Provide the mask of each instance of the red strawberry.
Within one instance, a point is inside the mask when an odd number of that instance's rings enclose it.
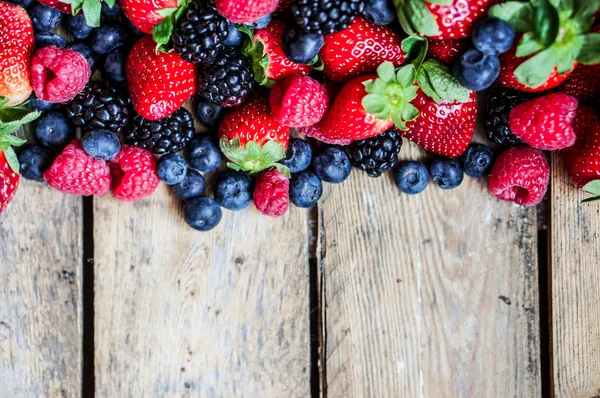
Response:
[[[600,64],[594,65],[579,65],[567,79],[561,87],[561,91],[566,94],[574,97],[581,101],[589,100],[598,94],[600,94]],[[600,33],[600,25],[595,25],[590,32],[596,33]]]
[[[344,82],[361,75],[375,72],[380,64],[387,61],[399,66],[405,62],[405,54],[401,47],[402,39],[399,34],[387,27],[377,25],[358,15],[346,29],[325,36],[325,43],[318,54],[324,66],[323,72],[329,79],[339,82]]]
[[[451,64],[471,46],[470,41],[466,39],[454,40],[437,40],[429,38],[428,40],[429,54],[440,61]]]
[[[141,31],[148,34],[152,33],[154,27],[166,18],[157,12],[166,9],[176,9],[178,6],[178,0],[121,0],[120,3],[124,13],[134,26]]]
[[[3,151],[0,149],[0,215],[15,196],[19,183],[20,178],[18,172],[12,169],[7,160]]]
[[[274,12],[280,0],[216,0],[215,6],[221,15],[234,22],[242,24],[246,24],[251,23],[262,17]]]
[[[577,115],[573,124],[577,138],[575,145],[562,151],[565,167],[569,176],[574,184],[579,187],[583,187],[589,182],[600,179],[600,121],[595,111],[589,106],[583,105],[578,108]]]
[[[335,145],[346,146],[351,144],[354,140],[341,138],[337,139],[330,139],[324,135],[321,129],[317,124],[312,126],[304,127],[298,129],[298,132],[307,136],[328,144]]]
[[[509,126],[511,131],[523,141],[535,148],[546,150],[556,150],[570,147],[575,143],[576,137],[571,124],[575,117],[578,104],[576,99],[562,93],[554,93],[522,103],[511,110],[509,117]]]
[[[288,78],[278,84],[271,90],[270,97],[270,103],[274,118],[283,125],[296,128],[310,126],[320,121],[325,113],[329,102],[329,98],[325,87],[313,79],[307,76],[297,75]]]
[[[143,36],[133,47],[129,53],[126,65],[126,75],[133,106],[140,115],[149,120],[156,120],[164,118],[170,115],[182,106],[194,93],[196,86],[196,65],[185,61],[175,52],[164,53],[156,50],[156,45],[150,36]]]
[[[260,174],[257,178],[253,197],[255,206],[262,214],[273,217],[281,217],[286,213],[289,207],[289,180],[276,169],[271,169]]]
[[[287,10],[288,10],[291,5],[291,0],[280,0],[275,11],[275,13],[281,13]]]
[[[158,186],[160,181],[156,171],[156,161],[152,153],[145,149],[127,145],[123,145],[118,155],[110,163],[111,170],[114,180],[113,184],[114,188],[114,196],[119,200],[133,202],[138,201],[154,192]]]
[[[86,9],[83,8],[84,1],[75,1],[73,2],[65,0],[37,0],[41,3],[58,10],[64,13],[74,15],[84,13],[87,25],[94,27],[100,26],[101,12],[101,4],[102,0],[85,0]],[[107,1],[107,2],[111,7],[115,4],[115,0]]]
[[[308,75],[312,70],[312,66],[303,64],[298,64],[291,61],[286,57],[283,51],[282,42],[283,34],[287,27],[285,22],[277,20],[273,20],[266,28],[255,30],[252,37],[244,49],[244,53],[252,59],[252,64],[256,81],[263,85],[271,86],[280,81],[290,76],[299,74]]]
[[[273,118],[267,97],[261,93],[257,93],[244,103],[241,107],[235,108],[225,115],[219,129],[220,147],[229,160],[228,166],[236,170],[243,170],[254,173],[276,166],[284,171],[284,167],[276,163],[284,157],[290,134],[289,128],[282,125]]]

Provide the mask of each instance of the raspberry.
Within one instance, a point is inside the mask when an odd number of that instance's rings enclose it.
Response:
[[[84,152],[82,148],[80,140],[72,140],[64,149],[44,174],[45,179],[51,187],[65,194],[80,195],[88,196],[91,195],[104,195],[110,188],[112,179],[110,173],[110,168],[105,161],[93,158]]]
[[[550,169],[544,153],[540,150],[529,147],[522,146],[509,149],[500,155],[495,164],[489,177],[489,188],[492,194],[500,199],[507,201],[512,201],[523,206],[533,206],[539,204],[542,200],[548,188],[550,173]]]
[[[253,197],[255,206],[262,214],[273,217],[278,217],[282,216],[287,212],[289,205],[289,180],[282,175],[277,169],[272,169],[262,173],[257,178]]]
[[[301,75],[295,75],[284,80],[273,87],[270,96],[270,103],[272,110],[272,114],[282,125],[290,127],[301,127],[310,126],[318,122],[323,118],[328,106],[329,100],[326,88],[310,77]]]
[[[138,201],[154,192],[159,184],[159,178],[156,171],[156,161],[152,153],[147,150],[133,146],[123,145],[118,155],[110,163],[111,168],[114,180],[114,197],[122,201],[129,201],[133,202]]]
[[[37,96],[41,100],[53,103],[63,103],[72,99],[84,89],[90,78],[91,74],[90,67],[87,61],[82,55],[75,51],[70,49],[62,49],[55,46],[49,46],[40,49],[36,52],[31,61],[31,73],[32,85]]]
[[[510,130],[522,140],[533,147],[544,150],[556,150],[570,147],[575,143],[576,137],[571,123],[575,117],[578,104],[577,99],[562,93],[553,93],[518,105],[510,112],[509,121]]]

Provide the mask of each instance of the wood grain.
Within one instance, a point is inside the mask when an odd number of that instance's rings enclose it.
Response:
[[[327,186],[325,199],[320,206],[322,224],[321,261],[326,345],[324,351],[327,395],[333,397],[540,397],[539,328],[535,210],[521,208],[495,199],[488,192],[486,183],[468,178],[457,190],[444,191],[431,184],[423,194],[415,196],[402,195],[394,186],[390,176],[374,180],[354,170],[350,180],[341,186]],[[422,158],[422,153],[405,141],[404,157],[411,159]]]
[[[95,199],[95,309],[96,385],[97,397],[193,396],[210,397],[307,397],[310,392],[310,359],[307,212],[294,209],[282,219],[270,219],[249,208],[237,213],[224,210],[223,222],[214,230],[206,234],[192,230],[183,222],[179,202],[162,186],[151,197],[135,204],[119,203],[109,196]]]
[[[584,398],[600,396],[600,209],[598,203],[580,204],[588,195],[576,189],[569,181],[559,154],[554,154],[552,164],[551,243],[552,315],[553,349],[553,380],[555,396]]]
[[[81,390],[81,333],[82,327],[81,304],[82,236],[82,199],[51,190],[45,183],[22,180],[15,198],[0,217],[0,397],[79,397]]]

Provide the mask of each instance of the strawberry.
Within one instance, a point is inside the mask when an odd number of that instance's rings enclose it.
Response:
[[[278,3],[275,13],[281,13],[289,9],[291,5],[291,0],[280,0]]]
[[[4,152],[0,149],[0,215],[15,196],[19,183],[20,178],[18,172],[12,168],[7,159]]]
[[[449,64],[454,63],[455,60],[471,46],[470,41],[466,39],[454,40],[438,40],[429,38],[428,40],[429,54],[438,60]]]
[[[299,75],[294,75],[279,83],[271,90],[270,97],[270,102],[273,117],[283,125],[296,128],[309,126],[319,122],[325,113],[329,102],[329,98],[325,87],[310,77]]]
[[[312,126],[304,127],[298,129],[298,132],[308,137],[310,137],[322,142],[333,145],[345,146],[349,145],[354,141],[351,139],[340,138],[338,139],[330,139],[324,135],[321,129],[317,124]]]
[[[169,116],[182,106],[195,92],[197,69],[196,65],[185,61],[175,52],[164,53],[157,50],[151,36],[143,36],[132,48],[129,53],[126,65],[126,75],[133,106],[140,115],[149,120],[157,120]]]
[[[215,5],[219,13],[231,21],[242,24],[249,24],[264,16],[272,13],[276,10],[279,0],[216,0]]]
[[[101,4],[102,0],[37,0],[41,3],[67,14],[74,15],[84,13],[86,21],[86,24],[92,27],[96,27],[100,26],[101,12]],[[107,5],[111,7],[115,6],[115,0],[106,0]]]
[[[298,64],[291,61],[284,55],[282,38],[284,32],[287,28],[287,24],[279,20],[273,20],[266,28],[255,30],[253,34],[249,31],[251,39],[247,43],[243,51],[245,55],[251,59],[254,72],[255,79],[258,83],[271,87],[276,83],[290,76],[299,74],[308,75],[312,70],[312,66],[303,64]]]
[[[121,0],[120,3],[124,13],[134,26],[141,31],[148,34],[153,33],[154,27],[166,19],[165,12],[177,10],[178,4],[178,0]],[[169,22],[172,26],[173,20]],[[172,11],[170,14],[173,15]]]
[[[576,137],[571,123],[575,117],[578,103],[575,98],[562,93],[554,93],[522,103],[511,110],[509,117],[509,127],[521,140],[535,148],[546,150],[557,150],[569,147],[575,143]]]
[[[600,93],[600,64],[594,65],[579,65],[567,79],[561,87],[561,91],[566,94],[574,97],[581,101],[589,100]],[[596,33],[600,33],[600,24],[593,26],[590,32]]]
[[[374,73],[380,64],[388,61],[399,67],[405,62],[405,53],[402,49],[400,35],[388,27],[376,25],[363,17],[359,16],[345,29],[332,34],[326,35],[324,44],[319,53],[320,58],[324,67],[323,72],[328,78],[337,82],[345,82],[355,77],[369,73]]]
[[[235,170],[241,170],[256,173],[275,166],[285,175],[289,175],[289,170],[277,162],[284,158],[289,140],[290,133],[289,128],[283,126],[272,116],[267,97],[260,91],[247,100],[241,107],[235,108],[226,114],[219,128],[220,147],[222,151],[229,160],[228,166]]]
[[[564,164],[568,174],[574,184],[579,187],[583,187],[590,182],[600,179],[600,121],[596,112],[590,107],[582,104],[578,109],[573,125],[577,138],[575,145],[562,151]]]

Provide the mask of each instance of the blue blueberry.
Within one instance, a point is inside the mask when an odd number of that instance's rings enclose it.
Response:
[[[205,181],[202,175],[196,171],[188,168],[187,174],[183,180],[179,183],[172,186],[173,193],[179,198],[185,200],[195,198],[201,196],[204,192],[206,185]]]
[[[35,128],[35,135],[39,144],[51,150],[60,151],[75,138],[75,128],[71,123],[66,113],[62,111],[58,111],[54,110],[43,114],[37,121]]]
[[[323,188],[321,180],[311,171],[305,171],[298,174],[294,174],[290,180],[289,193],[290,201],[296,206],[302,208],[310,208],[315,206],[321,197],[323,192]]]
[[[184,207],[184,219],[189,226],[200,231],[209,231],[220,223],[222,216],[222,212],[218,204],[213,199],[205,197],[198,197],[187,202]]]
[[[126,81],[126,77],[125,66],[128,53],[124,47],[120,47],[110,52],[106,58],[104,64],[104,68],[107,78],[115,82],[121,83]]]
[[[217,144],[208,136],[196,136],[188,143],[188,160],[191,167],[201,172],[207,173],[216,170],[222,163],[224,159],[221,151]]]
[[[429,182],[429,174],[427,168],[423,163],[416,161],[402,162],[395,170],[394,175],[395,184],[401,192],[412,195],[422,192],[427,186]]]
[[[316,175],[323,181],[331,183],[340,183],[347,179],[351,172],[352,166],[349,158],[345,151],[339,147],[335,146],[329,146],[324,150],[312,158],[312,166]]]
[[[95,70],[97,65],[97,56],[91,49],[91,48],[84,43],[80,42],[74,43],[71,47],[71,49],[81,54],[87,60],[90,67],[92,74]]]
[[[169,185],[173,185],[181,183],[186,177],[188,170],[188,165],[184,158],[177,154],[172,153],[160,157],[157,162],[157,174],[162,181]]]
[[[458,82],[464,87],[470,90],[479,91],[486,89],[492,85],[500,73],[500,61],[497,55],[484,54],[475,49],[470,49],[464,53],[454,65],[454,75]]]
[[[262,29],[268,26],[271,21],[272,17],[271,14],[270,14],[263,16],[251,23],[246,24],[246,26],[248,26],[253,29]]]
[[[300,139],[293,139],[288,146],[286,153],[286,157],[280,163],[288,167],[291,173],[299,173],[307,169],[310,165],[312,158],[312,150],[309,143],[307,141]]]
[[[55,46],[61,48],[66,48],[66,40],[60,36],[56,34],[49,32],[40,32],[35,34],[35,42],[36,48],[42,48],[48,46]]]
[[[57,104],[52,103],[42,100],[38,99],[34,92],[33,91],[31,95],[28,100],[28,101],[25,105],[26,108],[31,110],[44,112],[52,110],[56,105]]]
[[[121,46],[125,43],[126,33],[122,23],[108,22],[95,29],[91,34],[89,38],[89,44],[91,49],[97,53],[104,55]]]
[[[27,9],[33,4],[35,0],[8,0],[9,2],[17,5],[23,7],[21,8]]]
[[[79,15],[70,16],[68,22],[68,31],[75,39],[82,40],[88,38],[94,29],[92,26],[87,25],[85,15],[83,14],[77,14]]]
[[[455,159],[440,158],[433,161],[430,167],[430,172],[433,182],[441,188],[444,189],[452,189],[457,187],[462,183],[464,175],[463,170],[459,162]]]
[[[59,11],[53,8],[40,3],[37,3],[30,8],[28,12],[34,29],[36,31],[51,31],[55,29],[60,23],[62,19],[63,14]]]
[[[317,34],[304,32],[298,27],[294,25],[286,29],[283,36],[283,49],[287,58],[293,62],[301,64],[309,64],[314,61],[324,43],[324,36]]]
[[[463,169],[466,174],[472,177],[479,178],[489,175],[494,162],[494,150],[490,147],[484,144],[474,143],[469,146],[465,153],[461,157]]]
[[[102,2],[101,14],[105,16],[120,16],[122,13],[122,9],[119,3],[116,0],[113,7],[110,7],[105,1]]]
[[[368,19],[375,24],[380,25],[388,25],[396,20],[396,10],[391,0],[367,0],[362,14]]]
[[[239,171],[228,170],[219,175],[216,182],[215,191],[215,201],[221,206],[227,209],[235,211],[243,209],[247,207],[251,203],[253,198],[254,184],[253,178],[247,173]]]
[[[218,126],[223,118],[225,114],[225,109],[218,104],[209,101],[202,97],[199,97],[196,107],[196,116],[201,124],[205,126],[210,128]]]
[[[95,158],[107,161],[114,159],[118,154],[121,148],[120,140],[113,132],[101,129],[92,130],[83,135],[81,142],[83,150],[89,155]]]
[[[231,22],[228,34],[226,38],[223,42],[223,44],[224,44],[231,47],[238,47],[242,42],[244,38],[244,34],[236,28],[236,24],[232,23]]]
[[[39,145],[35,145],[27,144],[21,148],[18,157],[20,165],[20,175],[24,178],[29,180],[42,181],[44,180],[43,174],[51,165],[54,159],[54,156],[51,152]]]
[[[514,42],[516,33],[514,28],[509,23],[497,18],[486,18],[477,22],[473,28],[472,39],[474,47],[482,53],[496,55],[506,52],[512,47]]]

